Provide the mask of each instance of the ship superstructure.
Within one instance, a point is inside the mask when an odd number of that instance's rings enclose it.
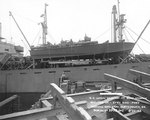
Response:
[[[0,23],[0,54],[7,53],[7,54],[11,54],[13,56],[21,56],[19,57],[23,56],[23,50],[24,52],[23,48],[24,47],[22,47],[18,45],[19,46],[10,43],[4,42],[1,40],[6,39],[2,37],[1,33],[2,27],[2,23]]]
[[[24,51],[22,46],[21,46],[17,45],[19,46],[10,43],[4,42],[1,40],[6,39],[2,37],[0,32],[0,69],[4,66],[7,61],[12,57],[23,57],[23,51]],[[1,33],[2,26],[1,22],[0,25],[0,31]]]

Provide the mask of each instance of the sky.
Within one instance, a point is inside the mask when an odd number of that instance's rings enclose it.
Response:
[[[48,23],[48,34],[47,39],[50,43],[55,44],[59,43],[62,39],[65,40],[69,40],[71,39],[76,42],[84,38],[85,34],[90,37],[93,41],[97,40],[100,44],[108,40],[111,41],[111,18],[112,6],[117,4],[117,0],[0,0],[0,21],[2,24],[2,35],[5,39],[4,41],[23,46],[25,50],[24,55],[29,55],[29,48],[26,42],[21,33],[17,27],[11,16],[9,16],[9,11],[11,11],[13,15],[27,39],[30,44],[36,46],[42,43],[41,36],[42,29],[40,23],[44,20],[40,17],[44,12],[44,4],[47,3],[48,5],[47,9]],[[126,14],[125,19],[127,19],[126,27],[124,31],[126,36],[126,41],[135,42],[138,36],[141,32],[149,20],[150,16],[149,11],[150,13],[150,0],[120,0],[120,14]],[[141,38],[133,50],[133,53],[136,54],[142,53],[150,54],[150,34],[149,36],[150,30],[150,24],[143,34]],[[133,32],[130,31],[135,31]]]

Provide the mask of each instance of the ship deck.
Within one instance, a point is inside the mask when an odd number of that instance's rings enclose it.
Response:
[[[91,91],[86,89],[86,91],[72,94],[67,94],[67,91],[65,92],[64,86],[68,86],[69,80],[65,80],[61,85],[63,86],[59,87],[53,83],[50,84],[50,90],[46,94],[42,95],[38,102],[35,103],[30,110],[2,115],[0,116],[0,120],[6,120],[10,119],[13,120],[17,120],[21,119],[26,120],[32,119],[33,120],[69,120],[69,119],[74,120],[116,120],[148,120],[150,116],[150,84],[149,82],[150,74],[132,69],[130,69],[129,72],[137,77],[135,80],[131,81],[109,74],[105,73],[104,78],[109,81],[111,86],[110,88],[106,88],[99,90],[93,90]],[[16,96],[14,96],[0,103],[0,108],[12,100],[16,98]],[[86,84],[79,83],[80,88],[85,88],[81,86]],[[92,83],[88,83],[89,86]],[[72,89],[76,89],[73,86]],[[98,87],[98,82],[97,85]]]

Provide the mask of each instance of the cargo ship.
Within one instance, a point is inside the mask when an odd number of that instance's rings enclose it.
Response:
[[[33,60],[34,64],[41,62],[54,61],[63,61],[82,60],[80,59],[87,60],[111,60],[115,62],[118,62],[119,59],[123,59],[128,56],[132,49],[134,45],[134,43],[130,42],[126,42],[123,38],[123,36],[122,31],[124,27],[124,23],[127,21],[124,18],[125,15],[123,13],[121,16],[120,14],[118,19],[116,19],[117,15],[117,11],[116,6],[113,6],[112,13],[112,38],[113,43],[109,43],[109,41],[107,41],[101,44],[98,43],[98,41],[91,41],[91,38],[86,35],[85,36],[83,40],[79,40],[78,42],[73,42],[72,40],[66,41],[68,40],[62,40],[60,44],[54,45],[50,44],[46,44],[47,27],[47,23],[46,6],[45,8],[44,21],[45,22],[41,23],[43,30],[43,45],[38,47],[31,47],[30,53]],[[118,33],[118,37],[117,39],[117,35]]]
[[[49,90],[49,84],[52,83],[59,85],[60,79],[63,74],[71,81],[93,81],[105,82],[104,75],[105,72],[124,78],[130,77],[128,78],[133,80],[133,76],[128,74],[128,70],[131,68],[138,70],[146,71],[150,70],[148,66],[150,62],[146,58],[146,61],[138,62],[136,62],[140,59],[136,58],[130,57],[130,53],[134,47],[135,43],[130,42],[126,42],[123,38],[122,30],[126,21],[124,18],[124,14],[122,14],[117,17],[117,10],[115,5],[113,6],[112,11],[112,39],[112,43],[107,42],[99,44],[95,41],[91,41],[91,38],[85,35],[84,40],[80,41],[76,43],[72,41],[67,42],[63,41],[61,44],[55,45],[50,44],[46,44],[47,24],[46,9],[47,5],[45,5],[45,9],[44,20],[41,24],[43,29],[43,45],[39,47],[35,47],[31,46],[31,51],[30,49],[31,56],[24,58],[24,57],[19,59],[19,62],[13,61],[7,60],[6,63],[1,66],[0,76],[0,101],[12,95],[17,94],[20,98],[20,102],[21,108],[26,109],[30,108],[31,105],[40,98],[41,95]],[[14,67],[9,67],[12,62],[14,63]]]

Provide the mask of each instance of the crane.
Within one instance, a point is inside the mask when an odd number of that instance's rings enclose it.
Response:
[[[23,32],[19,26],[12,13],[12,12],[9,11],[9,14],[13,19],[21,33],[26,41],[30,49],[31,49],[31,46],[28,41],[26,37]]]

